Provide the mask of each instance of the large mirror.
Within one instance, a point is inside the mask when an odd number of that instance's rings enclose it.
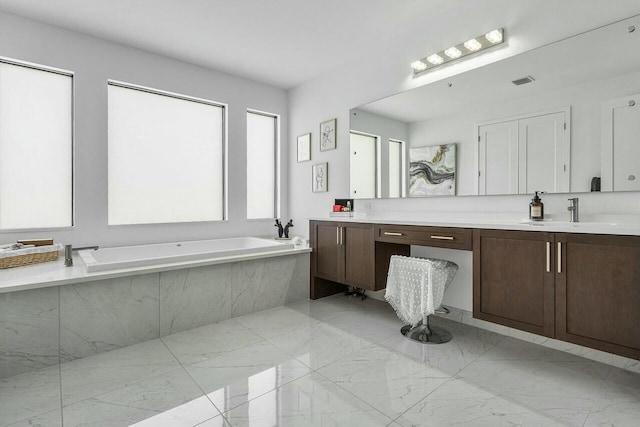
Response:
[[[640,19],[633,17],[446,79],[351,109],[350,137],[351,197],[360,198],[448,195],[529,194],[537,190],[553,193],[600,191],[640,191]]]

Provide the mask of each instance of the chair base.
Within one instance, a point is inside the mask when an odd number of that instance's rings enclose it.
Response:
[[[442,344],[448,342],[452,339],[452,334],[445,329],[437,326],[429,325],[428,320],[425,326],[421,320],[414,328],[410,325],[406,325],[401,328],[401,333],[408,339],[424,344]]]

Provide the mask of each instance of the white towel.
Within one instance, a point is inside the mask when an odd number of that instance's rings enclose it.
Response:
[[[390,260],[385,297],[403,322],[415,326],[426,316],[433,314],[437,308],[441,305],[445,289],[451,282],[458,269],[457,265],[451,261],[408,257],[393,255]]]

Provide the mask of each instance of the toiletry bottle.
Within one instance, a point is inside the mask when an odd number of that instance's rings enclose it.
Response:
[[[544,218],[544,206],[538,194],[544,194],[540,191],[535,191],[535,196],[532,200],[529,206],[529,219],[535,221],[542,221]]]

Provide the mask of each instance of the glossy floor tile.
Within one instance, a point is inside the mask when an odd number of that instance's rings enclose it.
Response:
[[[442,345],[421,345],[400,336],[401,323],[385,302],[337,296],[313,301],[303,301],[169,335],[158,339],[79,359],[37,371],[0,379],[0,426],[128,426],[145,427],[168,426],[392,426],[636,426],[640,415],[640,375],[559,351],[445,319],[432,319],[453,334],[453,341]]]

